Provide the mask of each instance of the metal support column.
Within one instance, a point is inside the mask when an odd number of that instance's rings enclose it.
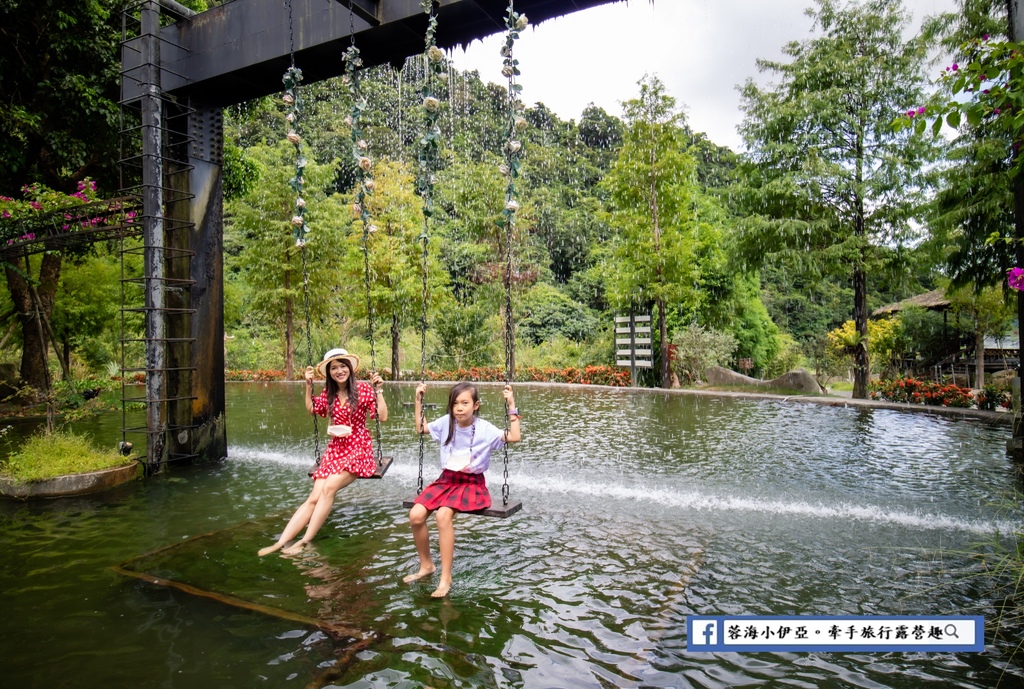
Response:
[[[160,15],[158,3],[150,0],[141,5],[141,36],[142,66],[140,70],[143,87],[141,102],[141,122],[143,209],[145,257],[145,337],[146,341],[147,463],[153,468],[160,466],[165,460],[166,409],[159,401],[164,398],[165,339],[164,298],[162,122],[163,110],[160,89]]]

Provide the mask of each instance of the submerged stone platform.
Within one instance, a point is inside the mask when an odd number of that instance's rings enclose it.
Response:
[[[375,551],[373,534],[352,534],[344,538],[318,538],[306,551],[294,556],[271,555],[261,558],[256,555],[259,546],[271,542],[283,523],[280,515],[198,536],[145,554],[112,567],[115,572],[156,585],[170,587],[192,595],[213,599],[225,604],[287,619],[321,629],[334,636],[368,640],[374,638],[373,621],[379,611],[372,595],[362,595],[369,586],[361,574],[361,562]]]

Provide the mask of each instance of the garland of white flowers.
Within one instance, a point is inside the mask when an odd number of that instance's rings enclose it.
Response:
[[[302,140],[297,131],[299,117],[303,111],[302,101],[298,87],[302,80],[302,71],[293,64],[285,71],[282,81],[285,86],[285,93],[281,96],[288,109],[285,119],[288,123],[289,129],[286,135],[287,140],[294,145],[295,151],[294,176],[289,180],[289,185],[296,195],[295,208],[291,222],[296,246],[301,248],[305,245],[306,237],[310,230],[306,222],[306,203],[303,197],[304,171],[307,161],[302,152]]]
[[[506,383],[510,383],[513,376],[512,361],[514,339],[511,289],[513,275],[512,252],[512,240],[515,228],[515,217],[519,207],[516,183],[520,171],[523,148],[519,135],[528,126],[524,114],[525,109],[520,96],[523,87],[514,79],[521,74],[513,54],[514,43],[528,24],[528,16],[514,12],[513,0],[510,0],[505,18],[507,32],[505,42],[500,51],[503,58],[502,74],[508,79],[507,100],[507,123],[503,148],[504,162],[499,168],[502,175],[508,178],[505,195],[505,205],[502,213],[504,221],[497,223],[506,233],[506,262],[505,273],[506,299],[505,319],[506,369]]]
[[[352,146],[351,151],[356,171],[357,187],[352,210],[355,217],[362,222],[364,234],[372,234],[377,230],[372,221],[372,217],[367,207],[366,200],[374,191],[375,183],[371,176],[372,162],[368,155],[369,143],[363,138],[362,115],[368,106],[366,99],[362,92],[358,69],[363,65],[359,49],[352,43],[343,55],[345,73],[341,81],[347,88],[352,100],[351,114],[343,120],[350,129]]]
[[[368,334],[370,350],[371,370],[376,372],[376,360],[374,330],[374,318],[371,295],[368,237],[377,231],[367,205],[367,199],[374,192],[375,184],[371,174],[372,161],[368,155],[369,145],[363,137],[362,115],[368,105],[361,88],[359,70],[363,63],[354,39],[353,12],[351,0],[349,4],[350,26],[350,45],[343,55],[345,71],[341,81],[347,88],[352,101],[351,111],[344,121],[351,131],[351,152],[355,165],[357,184],[352,209],[354,217],[362,223],[362,250],[364,258],[364,284],[366,300]],[[375,460],[379,468],[382,463],[382,450],[380,420],[375,413]],[[373,402],[376,408],[376,395]]]
[[[447,74],[446,59],[443,51],[436,44],[437,19],[433,0],[421,0],[420,7],[428,18],[425,40],[424,60],[426,67],[424,81],[420,92],[423,114],[423,133],[420,138],[417,160],[417,193],[422,197],[423,231],[419,238],[422,245],[421,268],[422,280],[421,345],[420,382],[424,382],[426,346],[428,287],[428,248],[430,219],[433,213],[433,190],[436,180],[435,171],[440,152],[441,132],[438,122],[440,117],[441,103],[434,90],[434,81],[443,79]],[[424,437],[421,433],[419,447],[419,469],[417,493],[421,493],[423,488]],[[425,425],[425,416],[422,410],[420,422]]]

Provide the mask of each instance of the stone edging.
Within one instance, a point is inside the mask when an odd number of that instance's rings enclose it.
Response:
[[[611,386],[604,385],[551,382],[532,382],[518,381],[514,385],[521,386],[598,390],[616,392],[642,392],[664,394],[760,399],[815,404],[834,407],[851,407],[883,409],[916,413],[925,413],[963,419],[972,418],[1012,426],[1013,414],[1008,412],[991,411],[872,400],[865,400],[825,395],[786,395],[762,392],[757,392],[680,388],[665,389],[661,388]],[[387,386],[418,386],[418,381],[404,381],[386,381]],[[473,384],[484,388],[502,386],[503,382],[478,381]],[[428,381],[428,385],[451,385],[458,381]]]
[[[0,478],[0,497],[20,499],[61,497],[87,494],[110,488],[135,479],[141,467],[136,461],[126,465],[80,474],[69,474],[39,481],[21,482]]]

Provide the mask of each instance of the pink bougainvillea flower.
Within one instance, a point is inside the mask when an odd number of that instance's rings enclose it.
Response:
[[[951,70],[954,71],[958,71],[959,68],[957,63],[955,62],[954,62],[951,67]]]
[[[909,110],[905,113],[907,117],[912,118],[916,115],[916,111],[914,110]]]
[[[1024,269],[1017,267],[1007,270],[1007,281],[1009,286],[1014,289],[1019,291],[1024,290]]]
[[[921,106],[917,108],[916,113],[919,115],[924,114],[926,111],[926,106]]]

